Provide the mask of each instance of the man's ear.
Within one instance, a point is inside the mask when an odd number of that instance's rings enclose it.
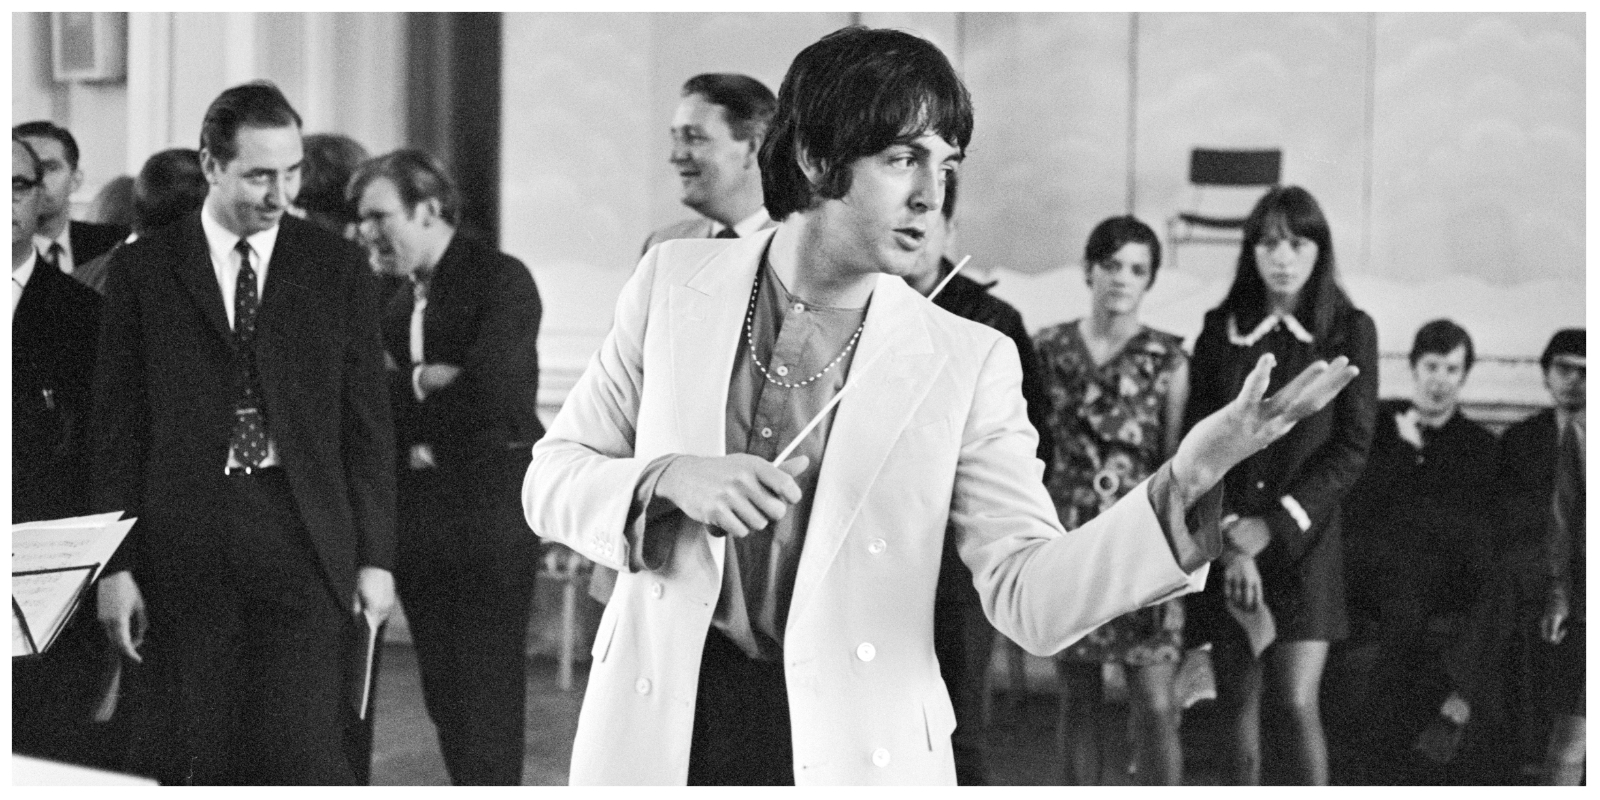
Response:
[[[442,220],[442,205],[438,197],[429,197],[418,203],[412,211],[412,217],[415,218],[421,215],[421,221],[426,225],[432,226]]]
[[[759,153],[763,143],[763,137],[753,135],[745,142],[748,146],[743,165],[745,169],[759,168]]]
[[[69,179],[69,196],[76,193],[81,187],[84,175],[81,169],[74,168],[71,173]]]
[[[806,149],[796,143],[795,150],[795,155],[797,163],[803,173],[813,188],[820,186],[827,171],[827,165],[825,161],[812,158]]]
[[[202,148],[199,152],[199,158],[204,176],[209,184],[214,185],[218,184],[218,178],[224,166],[212,155],[208,149]]]

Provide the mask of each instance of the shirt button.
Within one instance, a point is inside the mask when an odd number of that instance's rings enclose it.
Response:
[[[872,539],[868,546],[868,552],[874,555],[883,553],[886,549],[886,543],[882,538]]]
[[[787,365],[779,365],[775,371],[780,377],[789,375],[789,369]]]
[[[857,657],[864,662],[871,662],[875,657],[875,647],[870,643],[861,643],[858,647],[856,653]]]
[[[797,313],[801,313],[805,311],[805,307],[803,303],[797,302],[792,305],[792,310]]]
[[[654,598],[661,598],[664,593],[664,587],[660,582],[656,582],[651,585],[650,592]]]
[[[646,678],[639,678],[636,683],[636,691],[640,694],[648,694],[651,689],[651,682]]]
[[[889,765],[891,759],[890,752],[885,748],[879,748],[872,752],[872,760],[875,765],[879,767],[885,767]]]
[[[773,434],[772,428],[768,427],[763,427],[760,431],[760,435],[764,438],[771,438]]]

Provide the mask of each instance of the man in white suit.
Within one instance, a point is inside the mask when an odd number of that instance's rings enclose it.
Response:
[[[796,56],[780,92],[773,133],[761,152],[766,206],[780,222],[776,230],[738,241],[673,240],[648,252],[619,298],[614,327],[535,452],[522,490],[530,527],[622,573],[599,629],[570,772],[574,784],[954,784],[949,735],[956,724],[933,650],[933,600],[947,523],[992,622],[1034,653],[1053,653],[1113,616],[1199,587],[1219,546],[1217,478],[1336,394],[1354,372],[1340,361],[1311,368],[1269,401],[1262,400],[1271,364],[1264,358],[1238,401],[1194,428],[1172,463],[1087,527],[1063,533],[1045,490],[1022,395],[1017,350],[1002,334],[937,309],[901,280],[914,267],[972,131],[971,99],[946,59],[932,44],[903,32],[852,27],[828,35]],[[771,463],[843,386],[852,390],[783,464]]]

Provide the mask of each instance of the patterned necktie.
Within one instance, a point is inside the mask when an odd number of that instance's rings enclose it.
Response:
[[[737,233],[732,227],[725,227],[711,238],[724,239],[735,239],[739,238]]]
[[[259,466],[267,455],[267,436],[259,398],[259,383],[255,367],[252,345],[256,330],[258,303],[256,274],[251,265],[249,243],[242,238],[235,249],[240,255],[240,267],[236,288],[234,326],[237,392],[236,417],[231,439],[232,456],[242,465],[253,468]]]

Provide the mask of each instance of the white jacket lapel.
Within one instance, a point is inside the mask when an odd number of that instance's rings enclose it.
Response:
[[[857,384],[839,403],[829,437],[830,444],[818,481],[788,619],[795,619],[815,593],[867,496],[871,493],[888,454],[937,378],[946,355],[935,351],[926,325],[927,301],[896,276],[881,275],[875,288],[857,353],[850,368],[847,384]]]
[[[726,406],[732,368],[743,329],[743,320],[761,254],[772,234],[765,232],[732,243],[707,260],[685,283],[670,285],[668,325],[672,358],[673,402],[681,452],[706,456],[720,456],[726,454]],[[720,575],[724,560],[725,540],[707,535],[707,542]]]

